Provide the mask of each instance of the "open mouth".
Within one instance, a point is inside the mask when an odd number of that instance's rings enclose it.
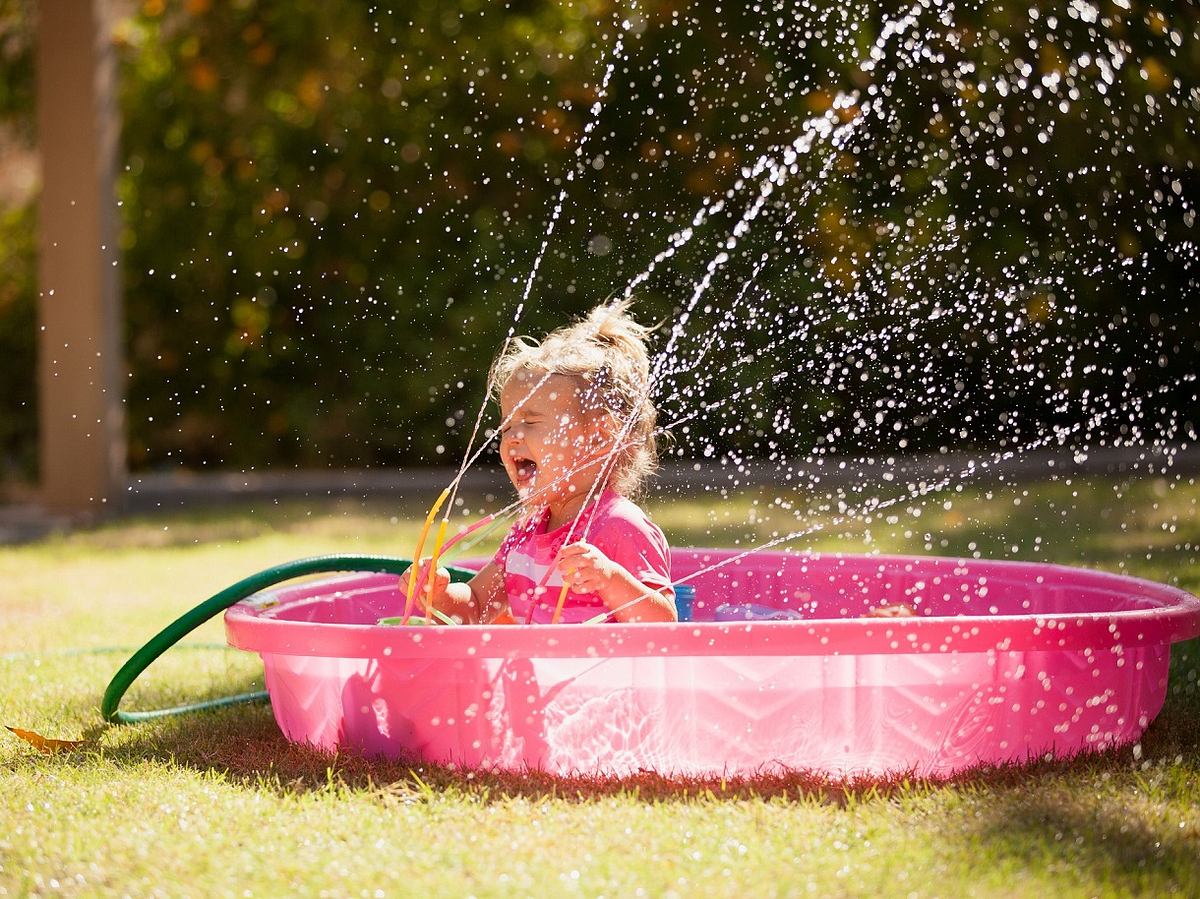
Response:
[[[511,461],[514,469],[516,483],[518,487],[530,486],[535,480],[538,468],[537,463],[530,459],[523,457],[512,457]]]

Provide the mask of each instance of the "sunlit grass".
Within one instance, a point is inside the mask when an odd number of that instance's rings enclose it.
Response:
[[[736,780],[664,778],[650,773],[618,780],[455,770],[412,763],[326,756],[286,743],[265,707],[245,707],[122,728],[102,728],[96,711],[101,691],[126,653],[67,651],[139,644],[174,617],[236,579],[283,560],[330,552],[410,553],[424,509],[420,503],[335,501],[318,505],[274,504],[135,518],[0,551],[0,702],[0,721],[60,737],[90,737],[87,749],[44,756],[0,731],[0,894],[263,894],[410,895],[597,894],[1031,895],[1193,895],[1200,875],[1200,644],[1177,645],[1166,707],[1139,745],[1080,759],[974,772],[944,784],[891,780],[846,785],[799,773]],[[1193,482],[1096,480],[948,492],[895,505],[869,523],[818,509],[819,499],[759,489],[725,497],[660,495],[647,504],[676,545],[755,545],[796,530],[813,529],[788,548],[1041,559],[1133,573],[1200,591],[1200,489]],[[131,692],[129,707],[156,706],[253,689],[261,673],[255,656],[199,646],[167,654]],[[211,621],[189,643],[222,642],[221,624]]]

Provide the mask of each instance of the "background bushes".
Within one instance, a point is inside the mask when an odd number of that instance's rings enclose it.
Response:
[[[890,448],[894,432],[857,424],[884,387],[869,379],[797,379],[773,387],[769,375],[798,357],[754,352],[811,308],[831,309],[870,275],[922,260],[906,290],[1028,279],[1025,312],[1079,355],[1064,390],[1107,389],[1129,369],[1144,383],[1166,383],[1196,369],[1195,256],[1177,251],[1194,234],[1197,11],[1187,3],[1167,10],[1102,4],[1093,24],[1045,5],[1041,16],[993,3],[963,10],[950,26],[934,8],[917,23],[931,50],[917,59],[897,41],[869,74],[860,65],[885,16],[875,4],[717,12],[666,1],[644,2],[622,30],[623,9],[612,3],[401,3],[392,11],[363,4],[147,1],[116,25],[122,65],[123,165],[120,180],[131,466],[370,466],[455,460],[473,421],[489,359],[509,329],[562,191],[566,193],[519,328],[536,335],[619,290],[766,148],[793,140],[802,119],[825,112],[841,90],[887,106],[842,155],[818,145],[795,189],[720,274],[689,338],[699,340],[763,254],[780,255],[755,277],[767,318],[712,358],[739,371],[731,386],[765,381],[754,396],[767,424],[740,429],[744,405],[695,420],[676,448],[681,454]],[[911,367],[937,347],[928,379],[959,385],[972,414],[930,415],[906,431],[905,449],[996,444],[1002,417],[1020,412],[1034,429],[1070,415],[1039,407],[1024,370],[997,375],[1012,342],[920,320],[921,340],[893,360]],[[29,203],[10,203],[0,216],[0,443],[9,472],[33,465],[34,221]],[[31,140],[33,7],[7,0],[0,32],[0,109],[13,141]],[[717,216],[707,232],[658,269],[638,292],[643,319],[671,318],[688,298],[731,222]],[[880,320],[824,317],[797,353],[881,362],[868,336]],[[1053,96],[971,97],[972,83],[1059,73],[1077,96],[1064,114]],[[1113,79],[1077,63],[1117,47],[1131,60]],[[615,65],[596,128],[577,154],[608,60]],[[1044,346],[1028,358],[1059,379],[1062,359]],[[1195,414],[1194,389],[1173,391],[1168,402],[1184,417]],[[949,220],[962,224],[955,247],[937,248]],[[1083,336],[1105,326],[1113,333],[1095,347]],[[773,238],[790,210],[792,232]]]

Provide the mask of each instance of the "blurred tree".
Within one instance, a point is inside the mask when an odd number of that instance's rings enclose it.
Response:
[[[128,329],[130,464],[353,466],[455,460],[475,415],[489,359],[511,327],[536,259],[542,259],[518,328],[536,335],[622,289],[702,213],[694,234],[639,284],[639,313],[648,322],[675,315],[688,302],[755,190],[725,195],[764,152],[790,144],[821,115],[856,128],[838,148],[822,138],[800,159],[698,304],[680,351],[699,355],[706,334],[726,335],[704,355],[704,372],[735,371],[727,383],[671,375],[666,407],[675,417],[704,402],[706,389],[754,396],[695,418],[676,440],[681,454],[919,448],[997,442],[996,422],[1015,415],[1036,430],[1078,413],[1054,412],[1054,390],[1101,390],[1134,366],[1145,381],[1165,383],[1193,370],[1197,343],[1194,258],[1177,252],[1194,228],[1196,78],[1200,63],[1195,7],[965,4],[952,16],[936,3],[917,11],[909,27],[890,4],[733,4],[728,10],[649,0],[633,11],[607,0],[399,5],[145,0],[116,30],[122,53],[124,272]],[[0,222],[5,279],[0,289],[6,392],[0,406],[0,435],[7,459],[30,465],[33,283],[28,211],[10,210]],[[30,120],[30,4],[5,0],[0,25],[0,116],[11,124]],[[990,307],[964,329],[962,317],[929,315],[962,300]],[[910,425],[899,432],[882,423],[899,396]],[[1194,390],[1172,398],[1185,415],[1194,413]],[[759,315],[728,316],[740,294]],[[995,298],[1003,284],[1020,287],[1016,300]]]

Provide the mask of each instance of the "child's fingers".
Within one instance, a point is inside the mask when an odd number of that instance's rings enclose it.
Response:
[[[415,577],[428,570],[428,566],[432,559],[429,555],[410,564],[406,572],[409,577]]]
[[[600,561],[602,555],[593,545],[583,542],[579,542],[562,547],[557,556],[557,561],[562,562],[567,561],[575,565],[593,565]]]
[[[559,570],[564,576],[574,576],[580,572],[590,570],[593,566],[593,560],[585,556],[581,556],[574,555],[557,559],[557,566]]]
[[[426,557],[415,562],[409,565],[408,570],[403,574],[407,576],[406,586],[410,583],[414,583],[420,580],[425,580],[425,576],[430,560]]]
[[[599,592],[603,585],[600,578],[583,575],[575,577],[570,583],[570,587],[577,592],[590,593],[594,593]]]
[[[411,565],[407,572],[404,582],[406,590],[411,587],[414,591],[414,597],[421,605],[422,610],[425,605],[424,601],[431,588],[436,593],[443,593],[450,583],[450,575],[448,569],[440,567],[434,572],[430,573],[429,568],[432,558],[427,556],[422,558],[418,563]]]
[[[445,590],[450,582],[450,576],[447,569],[439,567],[436,571],[431,571],[424,569],[421,574],[423,588],[421,592],[426,592],[432,590],[439,593]]]

